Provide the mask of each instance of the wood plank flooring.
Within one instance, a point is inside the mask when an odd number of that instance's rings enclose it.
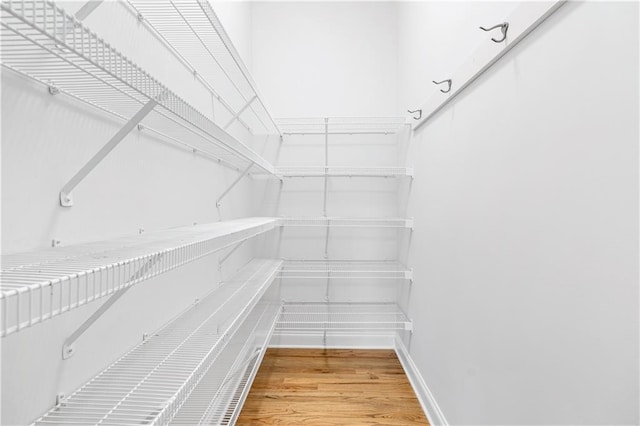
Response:
[[[268,349],[240,415],[237,425],[428,425],[427,420],[400,363],[393,350],[349,350],[287,349]]]

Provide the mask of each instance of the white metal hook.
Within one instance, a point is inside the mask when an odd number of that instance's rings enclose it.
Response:
[[[484,31],[490,31],[497,28],[500,28],[503,36],[500,40],[493,38],[490,39],[496,43],[500,43],[506,40],[507,32],[507,31],[509,27],[509,23],[507,22],[503,22],[505,23],[498,24],[494,26],[489,28],[485,28],[481,26],[479,28]]]
[[[448,83],[448,87],[447,90],[440,89],[440,90],[442,93],[446,93],[450,92],[452,85],[452,81],[451,79],[447,79],[439,82],[433,81],[433,83],[437,85],[445,83]]]
[[[419,120],[422,116],[422,109],[418,109],[413,111],[409,110],[406,110],[410,113],[413,114],[418,113],[418,114],[417,118],[415,115],[413,118],[415,120]]]

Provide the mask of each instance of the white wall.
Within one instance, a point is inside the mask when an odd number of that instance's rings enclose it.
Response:
[[[252,59],[253,55],[252,40],[252,13],[253,3],[249,1],[225,0],[210,0],[210,3],[249,71],[252,72]]]
[[[409,307],[415,326],[410,352],[450,424],[638,424],[638,93],[638,3],[567,3],[414,135],[410,156],[417,169],[408,213],[416,219],[409,261],[416,279]],[[399,11],[401,107],[419,104],[431,79],[445,78],[484,35],[473,27],[501,22],[512,5],[477,3],[401,3]],[[465,41],[456,39],[458,34],[468,34]]]
[[[58,193],[64,184],[121,126],[122,122],[64,95],[50,96],[45,86],[2,69],[2,247],[4,254],[50,247],[52,238],[64,245],[137,234],[140,227],[146,231],[218,221],[215,198],[236,178],[237,173],[191,151],[135,130],[74,190],[75,205],[71,208],[59,207]],[[106,298],[2,339],[2,424],[27,424],[53,406],[57,393],[69,394],[139,341],[144,333],[152,332],[209,290],[249,259],[252,247],[247,245],[233,255],[219,274],[216,254],[134,286],[77,341],[75,356],[62,361],[62,343]],[[211,100],[188,72],[137,21],[119,2],[105,2],[86,20],[90,27],[207,115],[212,114]],[[250,215],[249,181],[244,181],[227,196],[221,210],[223,220]],[[72,12],[83,3],[61,3]],[[224,20],[234,20],[233,10],[227,9]],[[243,138],[247,135],[236,131],[236,136]],[[236,27],[235,34],[240,34],[242,28]],[[219,114],[222,123],[227,119]]]
[[[398,88],[398,114],[404,114],[407,109],[416,110],[434,92],[438,91],[443,87],[432,84],[432,80],[441,81],[448,78],[475,50],[479,45],[486,42],[488,38],[497,36],[493,33],[483,33],[478,26],[490,27],[501,22],[516,6],[518,2],[504,1],[495,2],[479,1],[414,1],[412,2],[398,2],[398,34],[397,55],[399,71]]]
[[[253,6],[252,24],[253,34],[252,44],[254,77],[269,105],[275,117],[358,116],[394,115],[397,98],[397,60],[395,50],[397,45],[396,8],[392,2],[256,2]]]

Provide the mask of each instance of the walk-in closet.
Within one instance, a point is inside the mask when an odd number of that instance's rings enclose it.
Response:
[[[639,3],[594,1],[416,1],[2,0],[0,4],[1,120],[1,268],[0,279],[1,390],[0,422],[4,425],[303,425],[628,425],[640,423],[638,194],[639,126]]]

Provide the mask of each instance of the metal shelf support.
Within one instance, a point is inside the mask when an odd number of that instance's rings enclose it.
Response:
[[[251,105],[253,101],[257,99],[257,95],[254,95],[241,109],[237,111],[227,124],[222,129],[227,130],[235,121],[239,119],[243,112]]]
[[[222,199],[238,184],[240,180],[247,175],[255,163],[251,162],[244,170],[224,192],[220,195],[216,201],[216,207],[220,207]]]
[[[159,103],[161,96],[150,100],[122,127],[69,181],[65,184],[60,192],[60,205],[64,207],[69,207],[73,206],[73,199],[71,193],[74,188],[109,154],[158,104]]]
[[[324,118],[324,128],[325,162],[324,185],[323,213],[323,216],[326,217],[327,215],[327,203],[328,181],[329,154],[328,147],[328,118]]]
[[[116,292],[104,303],[82,324],[65,340],[62,349],[62,359],[65,360],[71,357],[75,354],[75,347],[74,343],[114,304],[132,287],[126,287]]]
[[[128,286],[117,291],[104,303],[65,340],[62,350],[62,358],[67,359],[75,354],[75,348],[74,343],[112,306],[133,286]],[[142,277],[149,271],[152,266],[162,259],[163,255],[162,252],[147,261],[134,275],[130,277],[129,282],[133,282],[140,279]]]
[[[81,21],[87,18],[90,14],[94,12],[96,8],[102,4],[104,0],[88,0],[74,15],[77,20]]]
[[[218,268],[220,272],[222,267],[222,266],[230,256],[238,250],[247,240],[245,239],[236,244],[232,249],[219,259],[218,264]]]
[[[73,15],[75,19],[74,24],[68,28],[65,24],[60,32],[56,32],[56,37],[62,40],[66,39],[67,35],[74,32],[76,29],[80,27],[80,23],[96,10],[98,6],[102,4],[104,0],[89,0]],[[56,93],[52,92],[52,86],[50,86],[49,90],[51,94],[55,94],[59,93],[59,89]]]

